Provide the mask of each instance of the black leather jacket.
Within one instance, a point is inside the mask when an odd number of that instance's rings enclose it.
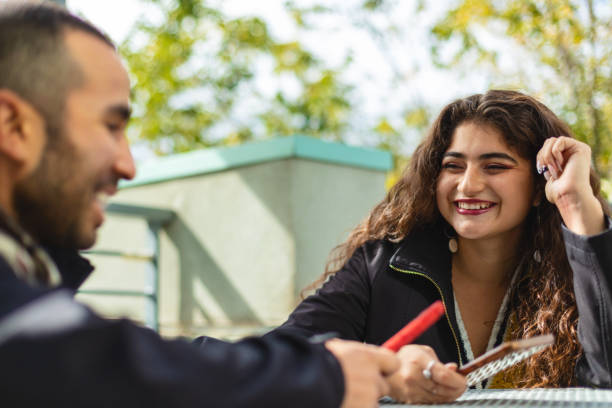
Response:
[[[440,230],[431,228],[412,233],[399,243],[395,244],[385,240],[369,242],[359,247],[343,268],[330,278],[316,294],[305,299],[276,332],[292,332],[307,336],[328,332],[337,332],[341,338],[381,344],[438,298],[443,300],[447,315],[420,337],[415,343],[429,345],[434,349],[442,362],[466,363],[466,357],[457,326],[451,281],[451,256],[447,248],[448,240]],[[577,381],[580,385],[611,387],[612,349],[612,229],[591,237],[578,236],[564,228],[563,232],[569,261],[574,273],[574,284],[579,314],[578,334],[584,353],[576,368]]]

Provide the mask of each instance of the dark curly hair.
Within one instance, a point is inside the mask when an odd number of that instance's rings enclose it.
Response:
[[[477,94],[452,102],[441,111],[423,142],[418,146],[398,183],[392,187],[386,196],[350,234],[347,240],[332,251],[323,276],[308,288],[316,287],[341,268],[357,248],[368,241],[386,239],[397,243],[415,228],[439,225],[443,220],[436,206],[436,187],[443,156],[450,144],[454,131],[460,124],[469,122],[493,127],[503,135],[505,142],[521,156],[531,162],[534,174],[535,188],[544,197],[545,180],[535,175],[537,153],[547,138],[561,136],[574,137],[569,127],[544,105],[532,97],[514,91],[492,90],[484,94]],[[561,228],[562,220],[556,206],[544,199],[528,216],[521,252],[525,254],[521,273],[511,292],[509,307],[511,311],[509,330],[513,339],[548,333],[555,334],[556,344],[506,372],[506,379],[515,387],[548,387],[571,386],[575,383],[574,367],[582,351],[577,338],[578,315],[573,288],[572,274],[565,250]],[[590,183],[606,214],[611,214],[608,205],[601,196],[599,178],[591,168]],[[539,262],[532,255],[536,250],[540,253]]]

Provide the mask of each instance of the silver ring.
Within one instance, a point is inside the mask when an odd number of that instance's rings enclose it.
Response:
[[[549,171],[548,167],[544,165],[545,166],[538,167],[537,170],[538,174],[543,174],[548,171]]]
[[[431,380],[432,378],[432,374],[431,370],[435,363],[435,360],[431,360],[428,364],[424,370],[422,370],[422,374],[427,380]]]

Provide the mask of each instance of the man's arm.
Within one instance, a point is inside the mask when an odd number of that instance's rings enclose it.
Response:
[[[98,317],[87,308],[72,299],[70,291],[43,292],[0,318],[0,360],[3,368],[0,372],[0,382],[3,386],[3,401],[22,407],[54,406],[123,407],[146,406],[199,407],[203,405],[219,407],[285,406],[302,407],[337,407],[352,408],[373,406],[379,398],[388,392],[387,377],[399,368],[399,362],[393,353],[377,347],[354,342],[335,340],[322,344],[313,344],[304,338],[285,333],[273,333],[263,338],[254,337],[235,343],[209,341],[201,347],[182,341],[164,341],[155,333],[125,320],[110,321]],[[0,282],[0,292],[7,287]]]
[[[220,342],[200,347],[181,341],[165,341],[152,331],[137,326],[125,320],[111,321],[100,318],[62,292],[54,292],[41,297],[4,318],[0,323],[0,360],[3,368],[0,372],[4,400],[21,407],[47,406],[132,407],[136,406],[193,407],[207,406],[248,407],[257,406],[338,407],[342,401],[344,389],[342,370],[337,360],[324,347],[293,336],[280,334],[263,338],[250,338],[234,344]],[[35,327],[21,324],[25,322],[39,323]]]
[[[164,341],[156,333],[123,320],[104,320],[72,298],[72,292],[65,290],[48,290],[30,286],[16,277],[6,262],[0,259],[0,360],[3,368],[0,373],[4,401],[14,402],[11,406],[105,406],[130,407],[147,405],[180,407],[203,406],[307,406],[338,407],[343,399],[344,381],[340,364],[322,344],[313,344],[295,336],[279,334],[263,338],[252,338],[233,344],[222,342],[201,347],[182,341]]]

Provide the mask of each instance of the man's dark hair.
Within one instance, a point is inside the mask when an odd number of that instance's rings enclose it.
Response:
[[[69,91],[81,85],[84,79],[80,68],[70,55],[64,41],[65,32],[70,29],[83,31],[98,38],[114,48],[112,41],[94,26],[78,17],[71,14],[62,7],[46,3],[10,4],[0,5],[0,89],[9,89],[33,105],[45,119],[49,134],[54,134],[61,126],[66,98]]]

